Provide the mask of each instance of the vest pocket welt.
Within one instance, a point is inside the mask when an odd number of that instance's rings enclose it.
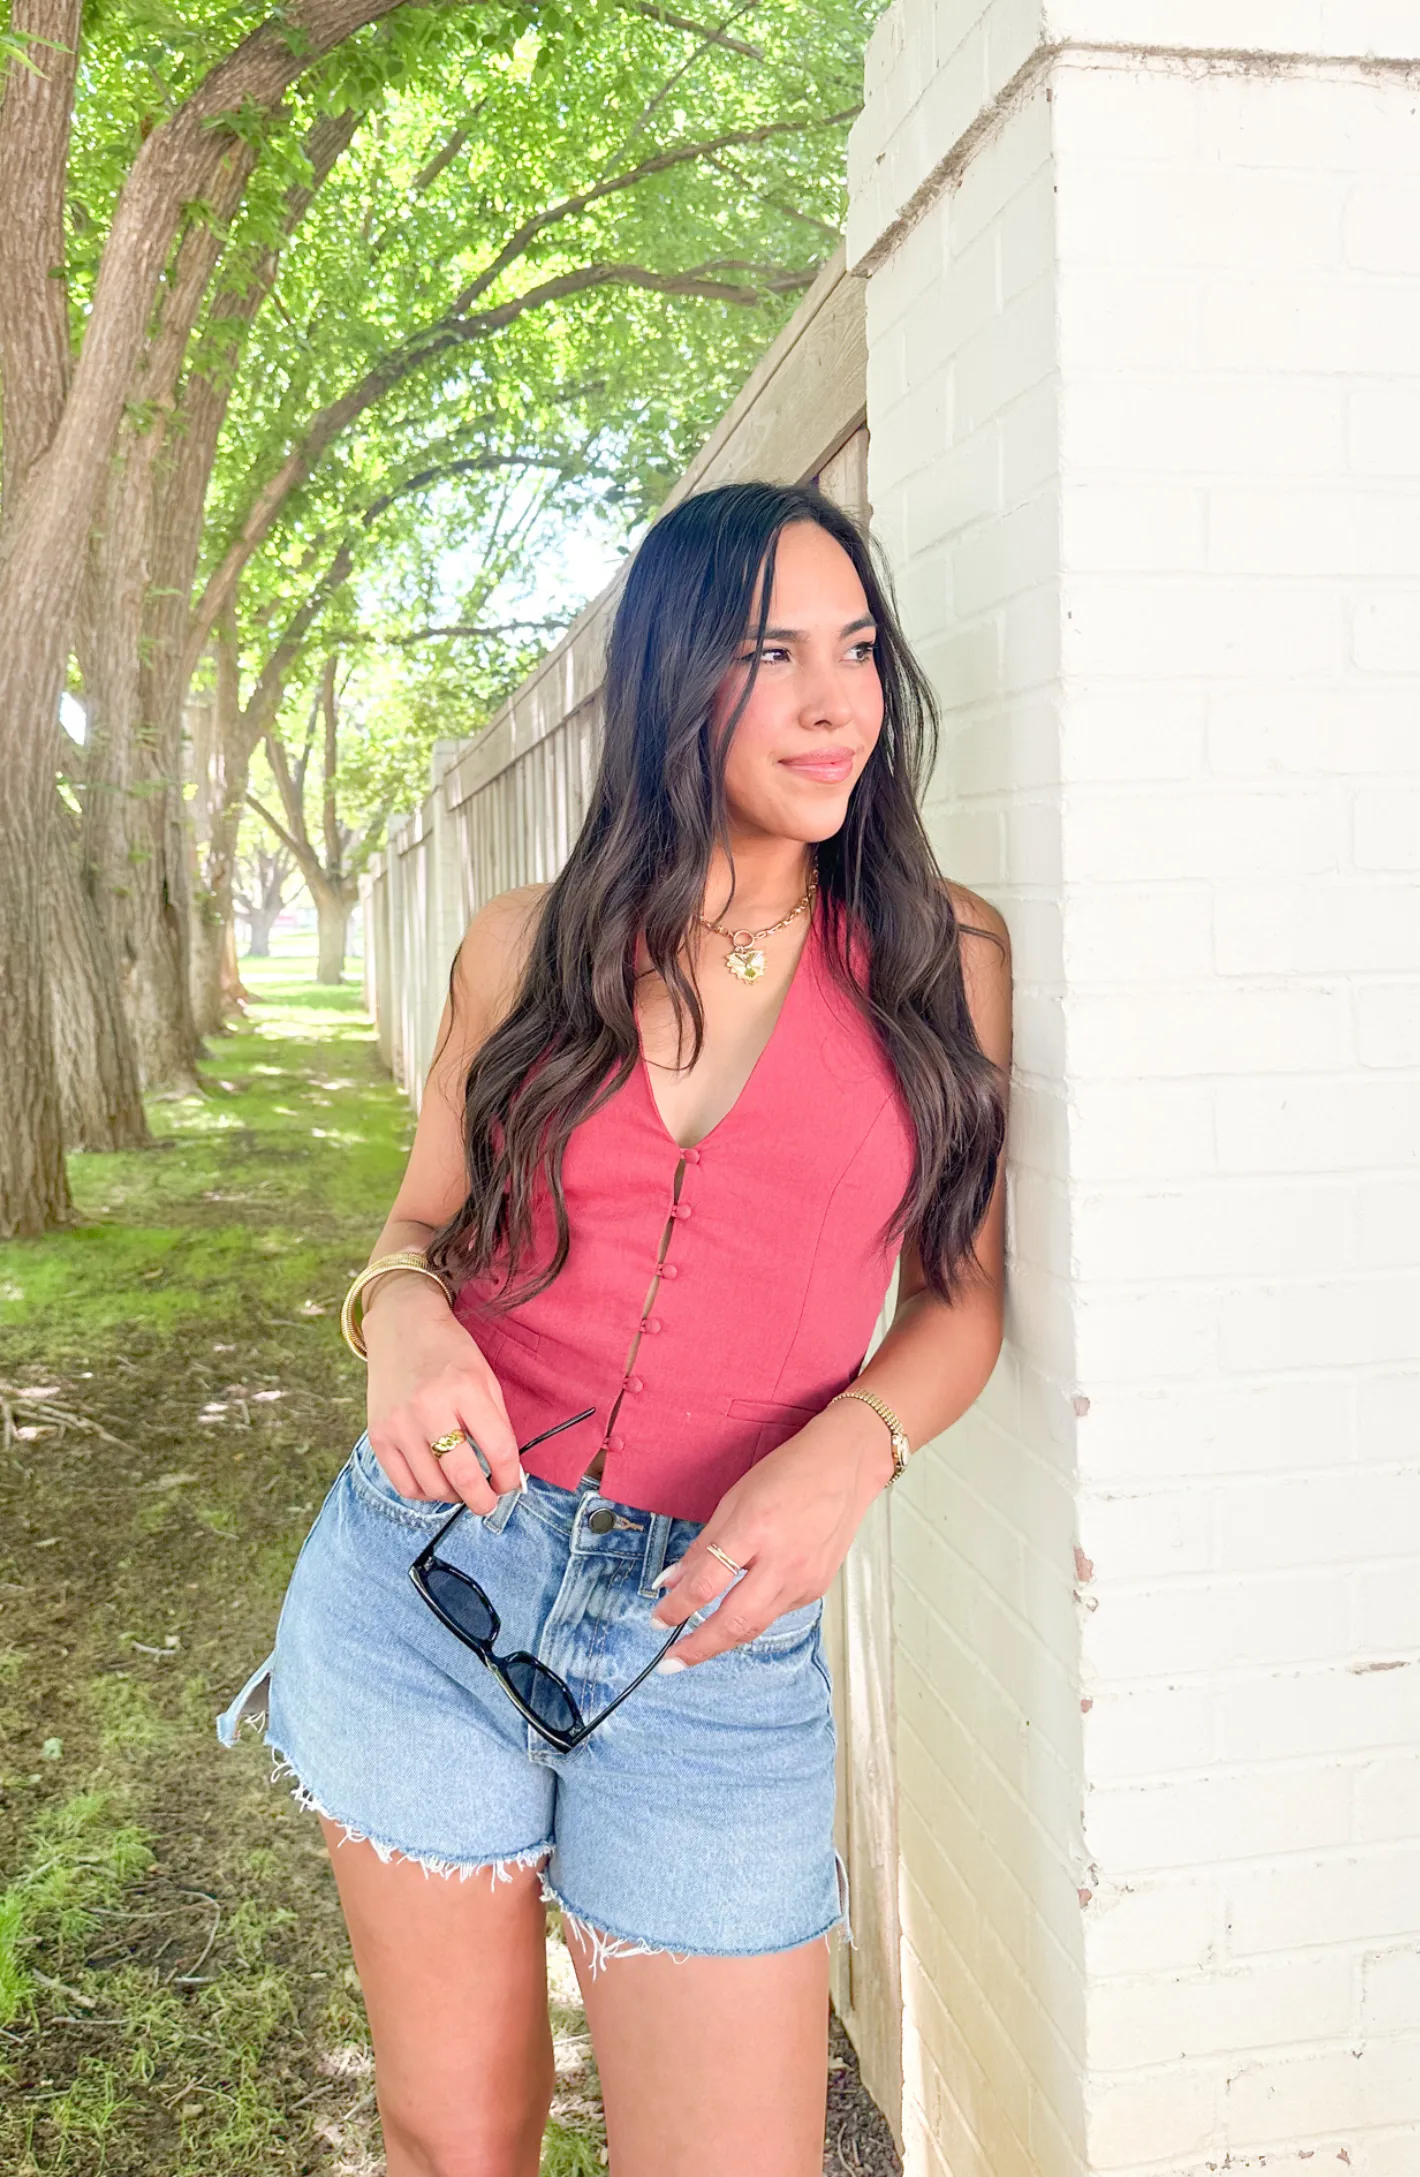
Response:
[[[728,1402],[726,1410],[728,1418],[747,1420],[772,1425],[782,1425],[786,1435],[806,1425],[821,1409],[816,1406],[742,1398],[734,1398]]]
[[[755,1463],[784,1443],[814,1418],[820,1409],[816,1407],[782,1402],[737,1398],[728,1402],[727,1413],[730,1419],[758,1425],[751,1456]]]
[[[508,1344],[531,1354],[537,1353],[543,1342],[541,1335],[505,1316],[496,1316],[484,1320],[471,1332],[485,1358],[493,1365],[495,1356]]]

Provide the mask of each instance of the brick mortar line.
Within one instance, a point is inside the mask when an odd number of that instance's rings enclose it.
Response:
[[[967,1979],[981,2000],[980,2007],[993,2022],[1004,2044],[1014,2050],[1027,2077],[1046,2104],[1060,2114],[1053,2087],[1039,2072],[1027,2051],[993,2002],[984,1983],[953,1938],[951,1929],[938,1913],[932,1912],[940,1937],[948,1943]],[[1036,2020],[1046,2025],[1048,2038],[1069,2066],[1079,2064],[1081,2054],[1066,2041],[1053,2015],[1041,2006],[1035,2013]],[[1020,1977],[1023,1986],[1029,1987],[1030,1975],[1005,1944],[997,1937],[998,1947]],[[962,2036],[975,2060],[989,2080],[992,2076],[963,2031]],[[983,1916],[982,1926],[989,1929],[992,1923]]]
[[[935,1978],[915,1945],[905,1939],[921,1971],[923,1980],[958,2035],[969,2060],[979,2074],[995,2104],[998,2117],[1011,2136],[1021,2157],[1030,2151],[1018,2125],[1012,2103],[1015,2080],[1004,2079],[976,2047],[940,1993]],[[982,2006],[999,2030],[1003,2044],[1017,2056],[1021,2069],[1043,2100],[1059,2116],[1053,2096],[1027,2061],[1020,2041],[1006,2029],[988,2002]],[[955,2083],[943,2067],[936,2049],[924,2041],[924,2053],[962,2120],[963,2126],[976,2140],[975,2131],[956,2092]],[[983,1993],[980,1983],[968,1967],[968,1976],[979,1993]]]
[[[867,279],[877,272],[957,178],[984,139],[1006,121],[1058,61],[1117,67],[1127,62],[1160,72],[1188,72],[1194,75],[1323,77],[1351,73],[1358,82],[1395,81],[1405,84],[1420,81],[1420,61],[1359,55],[1318,55],[1313,53],[1064,39],[1040,44],[987,103],[981,106],[950,148],[912,192],[869,247],[846,267],[851,275]],[[892,138],[899,138],[922,102],[920,97],[892,121]]]

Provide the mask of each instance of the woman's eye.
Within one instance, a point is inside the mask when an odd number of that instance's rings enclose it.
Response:
[[[760,664],[780,661],[788,657],[787,649],[777,646],[767,646],[757,654]],[[751,652],[739,661],[744,666],[751,666],[755,663],[756,653]]]
[[[876,644],[874,639],[869,638],[852,646],[850,654],[859,662],[864,662],[873,658],[876,651]]]

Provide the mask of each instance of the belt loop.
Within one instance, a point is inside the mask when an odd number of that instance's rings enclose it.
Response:
[[[653,1515],[648,1523],[647,1537],[644,1549],[640,1592],[643,1597],[656,1597],[660,1592],[652,1585],[664,1566],[670,1534],[674,1522],[669,1515]]]
[[[501,1534],[518,1503],[521,1491],[515,1490],[500,1495],[494,1508],[482,1518],[484,1531],[496,1535]]]

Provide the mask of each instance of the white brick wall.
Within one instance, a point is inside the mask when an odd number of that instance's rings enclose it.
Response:
[[[917,1466],[895,1494],[893,1541],[903,1874],[906,2156],[911,2170],[963,2177],[1073,2177],[1082,2170],[1083,1966],[1078,1890],[1084,1869],[1071,1445],[1074,1372],[1067,1221],[1058,1213],[1067,1177],[1062,1081],[1063,924],[1060,913],[1058,444],[1050,113],[1042,88],[1013,114],[994,144],[904,237],[869,281],[870,499],[911,633],[942,694],[947,735],[929,816],[947,867],[1006,906],[1013,920],[1018,984],[1013,1271],[1009,1346],[985,1396],[943,1449]]]
[[[1009,1344],[986,1398],[904,1483],[895,1506],[909,2170],[961,2177],[1198,2177],[1216,2168],[1420,2177],[1420,906],[1413,876],[1420,848],[1420,104],[1412,77],[1327,56],[1420,57],[1420,9],[1261,0],[899,0],[875,33],[854,156],[850,246],[869,275],[870,496],[911,632],[939,687],[949,725],[930,815],[945,865],[1000,903],[1012,926],[1019,988]],[[1274,63],[1179,57],[1251,45]]]

